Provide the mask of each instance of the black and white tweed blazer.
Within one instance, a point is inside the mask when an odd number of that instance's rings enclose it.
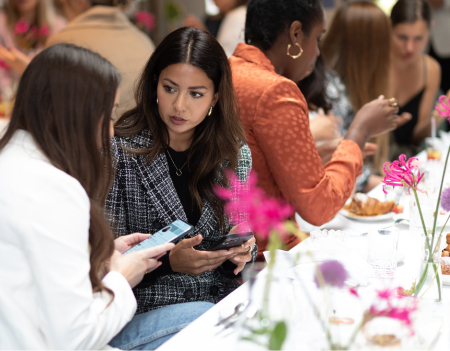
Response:
[[[150,130],[145,130],[139,134],[129,138],[113,137],[112,146],[116,161],[117,170],[114,182],[106,201],[106,215],[115,233],[116,237],[136,232],[145,233],[154,233],[177,219],[188,221],[170,176],[166,155],[162,152],[150,165],[146,165],[145,156],[137,156],[126,151],[121,146],[131,149],[151,148],[152,138]],[[214,270],[202,273],[199,277],[171,271],[154,279],[146,278],[147,282],[139,284],[134,290],[138,305],[137,314],[164,306],[192,301],[206,301],[216,303],[240,285],[231,270],[236,266],[227,260],[223,265]],[[202,214],[193,232],[186,237],[193,237],[200,233],[203,237],[203,241],[195,249],[204,250],[223,235],[216,220],[212,206],[208,203],[204,202]],[[241,181],[246,179],[252,167],[251,153],[248,146],[244,145],[241,149],[239,165],[236,172]],[[253,261],[256,256],[257,248],[253,249]],[[146,277],[153,274],[149,273]]]

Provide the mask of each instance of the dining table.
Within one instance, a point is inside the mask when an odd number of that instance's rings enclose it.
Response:
[[[405,209],[404,213],[379,221],[361,221],[339,214],[331,221],[319,227],[311,225],[296,214],[296,220],[302,230],[306,232],[324,229],[346,231],[348,248],[359,260],[367,262],[368,252],[368,231],[384,228],[395,229],[399,234],[397,255],[403,257],[397,265],[394,278],[390,280],[368,279],[366,286],[358,285],[358,292],[363,301],[344,300],[339,308],[350,315],[361,314],[373,298],[376,290],[388,286],[399,286],[408,287],[418,276],[420,265],[420,236],[414,235],[409,228],[409,212],[410,196],[402,194],[397,200]],[[250,291],[249,282],[245,282],[238,288],[215,305],[209,310],[158,348],[162,351],[171,350],[264,350],[264,347],[242,339],[242,325],[237,323],[227,328],[227,324],[217,325],[220,320],[234,312],[239,304],[246,303],[256,294],[263,295],[263,289]],[[281,309],[288,307],[291,312],[287,324],[287,336],[282,349],[329,350],[324,332],[312,307],[315,296],[319,295],[319,290],[306,275],[293,275],[292,272],[302,270],[302,264],[281,265],[277,269],[278,260],[273,271],[275,277],[283,276],[292,280],[293,288],[283,294],[283,297],[270,296]],[[437,350],[450,349],[450,286],[443,285],[441,302],[423,299],[419,303],[420,312],[415,315],[416,339],[411,339],[408,345],[395,349],[428,349]],[[310,255],[320,252],[310,237],[287,252],[276,256],[283,262],[283,256],[295,257]],[[388,197],[380,185],[371,191],[368,195],[383,201]],[[360,335],[353,345],[353,349],[371,349],[366,340]],[[427,156],[425,151],[417,156],[420,162],[427,162]],[[445,149],[450,143],[450,135],[444,135],[448,142],[440,148]],[[443,230],[445,241],[445,234],[450,232],[450,226],[446,226]],[[442,154],[442,161],[446,155],[445,151]],[[404,220],[397,221],[395,226],[394,221],[399,218]],[[277,284],[276,278],[272,284]]]

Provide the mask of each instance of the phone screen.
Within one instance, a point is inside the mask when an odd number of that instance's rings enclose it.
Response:
[[[149,238],[143,241],[124,253],[124,254],[160,245],[171,242],[182,236],[186,235],[191,231],[193,227],[187,223],[180,220],[177,220],[172,223],[154,234]]]

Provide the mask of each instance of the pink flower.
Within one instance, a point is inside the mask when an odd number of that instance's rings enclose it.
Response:
[[[0,60],[0,68],[4,69],[8,71],[10,70],[10,67],[2,60]]]
[[[385,162],[383,169],[386,174],[383,180],[383,192],[387,194],[385,187],[390,186],[397,187],[395,186],[405,187],[407,188],[407,192],[409,195],[411,189],[418,190],[417,187],[424,175],[424,174],[420,172],[419,167],[413,164],[413,162],[418,159],[413,157],[406,161],[406,155],[402,154],[399,158],[399,161],[394,161],[391,163]],[[415,169],[418,169],[417,175],[413,174]]]
[[[446,96],[445,95],[441,95],[439,98],[440,107],[439,105],[434,106],[436,107],[435,108],[440,115],[448,117],[450,120],[450,103]],[[445,100],[447,100],[446,104],[445,101]]]
[[[379,299],[379,306],[373,304],[365,314],[366,321],[378,317],[386,317],[398,320],[410,329],[412,335],[415,332],[412,328],[412,314],[417,310],[418,300],[400,295],[397,294],[398,288],[384,288],[386,289],[376,291]]]
[[[21,18],[16,22],[14,32],[16,34],[24,34],[28,31],[30,26],[29,22]]]
[[[226,189],[221,187],[216,187],[215,191],[218,196],[228,202],[225,206],[225,212],[232,223],[237,224],[242,221],[243,213],[247,217],[247,221],[249,226],[255,234],[265,239],[268,238],[272,231],[277,231],[281,235],[286,235],[286,230],[283,224],[284,220],[294,213],[292,206],[286,204],[282,201],[266,196],[265,192],[257,186],[257,175],[253,170],[250,174],[246,183],[241,183],[237,176],[230,172],[226,174],[230,182],[230,189]]]
[[[47,25],[43,25],[39,30],[37,36],[38,38],[43,37],[48,37],[49,33],[49,29]]]
[[[355,295],[353,296],[359,297],[359,295],[356,289],[354,288],[349,288],[349,290],[350,294]]]
[[[154,21],[155,15],[146,11],[139,11],[135,13],[135,18],[138,26],[141,27],[146,27],[149,31],[153,30],[154,26]]]

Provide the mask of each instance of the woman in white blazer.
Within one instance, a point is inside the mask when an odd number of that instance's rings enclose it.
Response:
[[[118,86],[121,79],[116,70],[108,61],[88,50],[66,44],[58,44],[38,54],[22,76],[10,125],[0,143],[0,349],[106,349],[112,338],[120,333],[113,345],[128,349],[154,349],[210,307],[208,303],[185,304],[176,310],[171,306],[134,317],[136,302],[132,289],[146,274],[162,264],[156,260],[174,245],[168,244],[125,255],[120,254],[149,236],[144,234],[132,234],[115,241],[103,213],[103,205],[113,178],[110,144],[112,129],[111,116],[119,98]]]

